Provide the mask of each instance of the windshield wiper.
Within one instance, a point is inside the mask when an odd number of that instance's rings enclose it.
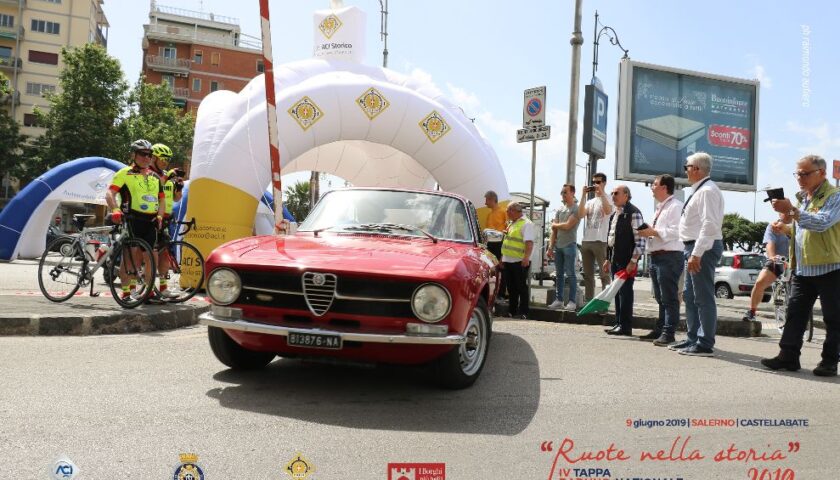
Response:
[[[332,225],[330,226],[321,228],[313,230],[313,233],[315,237],[318,237],[318,234],[324,231],[329,230],[336,227],[336,225]]]
[[[344,227],[348,230],[370,230],[386,232],[397,230],[413,232],[420,232],[435,243],[438,243],[438,238],[426,231],[416,226],[412,225],[388,223],[369,223],[351,227]]]

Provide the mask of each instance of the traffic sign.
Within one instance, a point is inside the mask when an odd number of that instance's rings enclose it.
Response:
[[[528,127],[541,126],[545,125],[545,114],[546,86],[527,89],[524,92],[523,115],[523,127]]]
[[[531,127],[517,130],[517,142],[520,143],[526,142],[546,139],[550,138],[550,125],[542,125],[544,126]]]

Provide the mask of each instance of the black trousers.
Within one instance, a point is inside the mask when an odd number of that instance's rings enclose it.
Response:
[[[507,297],[506,279],[506,275],[504,267],[501,269],[501,273],[497,298],[502,298]],[[487,244],[487,248],[489,252],[496,256],[497,259],[501,262],[502,255],[501,254],[502,242],[491,242]]]
[[[786,313],[786,323],[779,344],[782,358],[799,358],[803,342],[803,336],[811,313],[817,297],[819,296],[822,308],[823,318],[826,328],[826,337],[823,344],[822,359],[828,362],[838,363],[838,346],[840,342],[839,320],[840,316],[840,269],[823,275],[811,277],[792,275],[791,280],[791,291]]]
[[[635,280],[635,275],[625,281],[614,300],[615,304],[615,312],[616,322],[619,326],[620,331],[624,333],[631,333],[632,329],[633,315],[634,292],[633,288]],[[616,272],[626,267],[626,265],[619,265],[613,262],[611,265],[611,272],[614,277]]]
[[[523,267],[520,262],[504,262],[504,271],[507,278],[507,286],[509,297],[509,312],[511,316],[525,314],[529,314],[529,304],[530,300],[528,284],[529,268]]]

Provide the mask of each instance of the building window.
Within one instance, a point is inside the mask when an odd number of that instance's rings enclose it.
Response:
[[[9,15],[5,14],[0,14],[0,27],[6,27],[10,28],[14,27],[14,16]]]
[[[30,113],[25,113],[24,116],[23,122],[24,126],[29,127],[39,127],[38,121],[38,117],[34,114]]]
[[[264,61],[261,59],[260,59],[256,61],[256,71],[259,73],[264,73],[265,69]]]
[[[201,79],[199,78],[194,78],[193,81],[192,86],[192,90],[195,92],[200,92],[201,90]]]
[[[220,65],[220,54],[221,53],[215,52],[211,54],[211,65],[216,66]]]
[[[32,19],[31,26],[31,30],[38,32],[58,35],[60,32],[60,24],[56,22],[52,22],[48,21]]]
[[[43,0],[49,3],[60,4],[62,3],[61,0]]]
[[[12,55],[12,51],[11,47],[0,46],[0,58],[8,60],[10,59]]]
[[[173,47],[161,47],[160,52],[162,57],[167,58],[173,59],[177,58],[177,49]]]
[[[52,65],[58,65],[58,54],[31,50],[29,50],[29,61],[35,63],[47,64]]]
[[[174,76],[172,75],[168,75],[164,74],[166,75],[162,75],[162,79],[161,84],[168,86],[172,91],[174,88]]]
[[[218,90],[219,89],[219,85],[218,82],[214,81],[211,81],[210,86],[210,92],[214,92]]]
[[[55,92],[55,86],[53,85],[39,83],[27,82],[26,85],[26,95],[36,95],[40,96],[48,92]]]
[[[199,64],[199,65],[203,63],[203,51],[199,50],[196,50],[194,54],[193,61],[195,64]]]

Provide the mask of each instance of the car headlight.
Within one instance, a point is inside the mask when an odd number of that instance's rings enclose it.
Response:
[[[216,304],[223,305],[227,305],[233,303],[238,297],[241,291],[241,280],[237,273],[230,269],[226,268],[219,268],[212,272],[207,282],[207,291],[211,298]]]
[[[450,310],[451,304],[451,299],[447,290],[440,285],[428,283],[420,286],[415,291],[412,297],[412,311],[419,319],[425,322],[432,323],[438,322],[447,316]]]

